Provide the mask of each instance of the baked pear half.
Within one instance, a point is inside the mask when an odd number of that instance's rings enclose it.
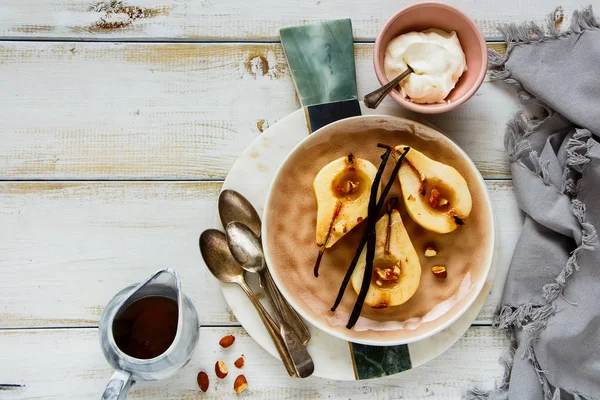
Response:
[[[325,250],[331,247],[342,237],[367,218],[371,187],[377,173],[377,168],[367,160],[355,157],[352,153],[326,164],[318,173],[313,182],[313,186],[317,203],[316,242],[320,249],[314,267],[314,274],[317,278],[320,262]],[[378,197],[381,190],[379,186]]]
[[[434,160],[412,148],[407,154],[401,167],[398,176],[401,186],[404,204],[411,218],[418,224],[427,230],[442,234],[451,232],[463,225],[471,213],[472,203],[471,194],[466,180],[455,168]],[[404,145],[400,145],[395,148],[399,150],[404,149]]]
[[[376,244],[373,263],[373,271],[372,276],[364,278],[371,280],[365,301],[368,306],[375,308],[382,308],[400,305],[409,300],[415,293],[420,283],[421,273],[421,267],[418,255],[403,224],[399,211],[393,205],[376,223]],[[366,246],[360,256],[355,269],[351,277],[351,282],[356,294],[360,292],[366,265]]]
[[[361,222],[367,218],[371,187],[378,169],[370,161],[350,155],[334,160],[322,168],[314,179],[313,186],[317,202],[316,244],[329,248]]]

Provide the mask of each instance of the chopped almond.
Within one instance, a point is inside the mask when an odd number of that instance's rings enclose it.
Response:
[[[437,265],[439,266],[436,266],[432,267],[432,272],[436,278],[441,279],[443,279],[442,280],[447,278],[447,271],[445,266]]]
[[[433,257],[437,255],[437,249],[433,246],[428,246],[425,251],[424,254],[426,257]]]

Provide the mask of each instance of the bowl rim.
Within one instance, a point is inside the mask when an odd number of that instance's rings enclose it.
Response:
[[[463,18],[474,31],[480,45],[482,60],[482,67],[474,84],[458,99],[450,103],[428,104],[420,104],[409,101],[395,88],[390,94],[391,98],[397,103],[403,107],[416,112],[424,114],[436,114],[446,112],[452,110],[461,105],[471,98],[481,85],[486,75],[488,65],[487,44],[482,32],[472,18],[457,8],[451,5],[437,1],[423,1],[404,7],[395,13],[384,23],[377,36],[374,44],[373,59],[373,63],[376,76],[380,84],[385,86],[389,81],[379,61],[382,52],[386,50],[381,48],[384,34],[400,15],[414,9],[431,6],[445,9],[453,12]]]
[[[284,297],[301,316],[318,329],[337,338],[353,343],[377,346],[399,345],[417,342],[428,338],[440,332],[449,327],[467,312],[478,297],[485,285],[493,265],[497,243],[496,220],[486,183],[475,164],[465,151],[450,138],[434,128],[410,119],[386,115],[360,115],[339,120],[329,124],[309,135],[296,145],[287,155],[279,167],[269,187],[266,201],[263,213],[261,231],[261,239],[266,263],[277,286]],[[273,184],[280,176],[284,167],[295,153],[305,145],[307,141],[316,140],[315,137],[326,135],[334,130],[337,126],[361,119],[382,119],[397,120],[435,131],[448,141],[451,146],[466,160],[469,167],[476,175],[479,182],[483,189],[490,222],[490,227],[489,231],[491,235],[490,250],[484,265],[485,269],[480,279],[476,283],[474,288],[470,291],[468,300],[455,315],[436,327],[413,338],[396,340],[380,340],[353,338],[345,335],[336,330],[330,329],[326,323],[313,317],[302,308],[298,306],[280,280],[272,262],[267,241],[269,206],[274,195]]]

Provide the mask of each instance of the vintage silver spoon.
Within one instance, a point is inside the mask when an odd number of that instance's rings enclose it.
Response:
[[[241,222],[253,231],[256,236],[261,237],[261,220],[256,210],[248,200],[241,194],[234,190],[226,189],[219,195],[218,205],[219,215],[223,226],[225,227],[231,222]],[[310,340],[310,333],[306,325],[287,301],[281,294],[274,281],[267,267],[263,275],[259,275],[261,285],[270,296],[277,298],[280,305],[279,309],[284,319],[298,335],[304,345]],[[275,308],[278,305],[274,304]]]
[[[377,108],[386,96],[405,78],[414,71],[409,65],[407,69],[398,76],[381,87],[371,92],[364,96],[364,102],[367,107],[373,109]]]
[[[262,278],[267,271],[260,240],[251,229],[242,223],[238,222],[230,222],[226,227],[226,234],[229,247],[234,258],[241,266],[245,270],[252,273],[258,273]],[[271,296],[271,291],[267,290],[267,294],[275,305],[275,315],[279,323],[280,331],[294,364],[297,377],[304,378],[310,376],[314,371],[314,364],[310,355],[299,337],[279,311],[282,306],[277,296]]]
[[[202,256],[210,272],[221,282],[238,284],[246,294],[256,309],[274,343],[277,350],[290,376],[294,376],[296,371],[291,357],[287,350],[285,343],[280,333],[279,328],[275,322],[267,312],[250,288],[246,282],[244,276],[244,271],[232,256],[228,246],[226,236],[223,232],[213,229],[209,229],[202,233],[199,240],[199,245]]]

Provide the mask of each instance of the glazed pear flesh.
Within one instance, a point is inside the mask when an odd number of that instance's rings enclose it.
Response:
[[[329,248],[361,222],[368,217],[368,206],[371,186],[378,169],[369,161],[350,155],[334,160],[322,168],[314,179],[313,186],[317,202],[316,244],[321,247]]]
[[[407,155],[398,175],[401,186],[404,204],[411,218],[418,224],[428,230],[442,234],[451,232],[463,225],[470,214],[472,206],[472,198],[466,180],[455,168],[431,159],[413,148]],[[397,149],[404,148],[401,144]]]
[[[364,277],[371,280],[365,301],[368,306],[375,308],[382,308],[400,305],[409,300],[415,293],[420,283],[421,273],[421,267],[418,255],[405,228],[398,210],[394,209],[380,217],[376,224],[376,243],[374,261],[374,272],[372,277]],[[358,294],[360,290],[366,265],[366,248],[361,255],[351,278],[351,282],[354,290]]]

